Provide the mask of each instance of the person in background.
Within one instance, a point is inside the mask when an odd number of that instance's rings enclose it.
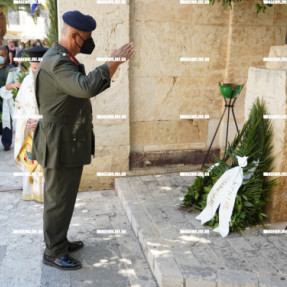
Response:
[[[39,115],[34,87],[34,76],[39,65],[41,59],[48,49],[43,47],[36,47],[25,50],[29,57],[34,59],[30,63],[29,74],[24,78],[15,101],[15,108],[14,117],[16,120],[16,126],[15,141],[14,156],[15,164],[24,172],[28,172],[28,171],[23,162],[18,159],[18,156],[24,141],[29,132],[32,138],[37,124]],[[43,202],[44,176],[33,176],[33,180],[31,183],[28,176],[23,176],[23,200],[34,200],[39,202]],[[39,163],[33,172],[38,174],[44,172],[42,167]]]
[[[3,99],[2,116],[2,128],[3,126],[2,142],[5,151],[7,151],[11,149],[12,139],[12,131],[13,127],[12,124],[12,120],[14,112],[14,104],[13,95],[11,92],[13,89],[20,88],[21,84],[18,79],[20,71],[26,71],[25,66],[19,61],[19,65],[18,67],[14,67],[9,71],[6,82],[5,89],[3,86],[0,91],[0,95]]]
[[[15,40],[14,43],[16,50],[16,54],[17,56],[17,53],[18,53],[20,49],[19,45],[21,45],[18,43],[21,43],[17,40]],[[15,56],[15,57],[16,57],[16,56]]]
[[[43,46],[40,40],[38,38],[33,45],[33,47],[43,47]]]
[[[47,42],[45,38],[42,42],[43,46],[47,48],[48,48]]]
[[[24,52],[25,48],[25,43],[23,42],[21,42],[19,46],[19,50],[16,57],[18,58],[21,57],[23,52]]]
[[[32,47],[31,40],[28,40],[25,45],[25,48],[28,49]]]
[[[4,46],[0,46],[0,89],[4,86],[5,86],[8,74],[11,68],[7,61],[8,57],[8,51],[6,47]],[[1,114],[0,123],[0,135],[2,135],[2,142],[4,146],[4,150],[7,151],[10,149],[10,144],[9,146],[10,140],[9,130],[7,135],[7,130],[5,128],[3,132],[2,121],[2,116]],[[2,110],[3,100],[1,96],[0,97],[0,111],[2,115]]]
[[[9,55],[9,49],[8,45],[3,46],[6,48],[7,52],[7,59],[5,63],[9,66],[10,66],[10,68],[14,67],[10,64]]]
[[[17,64],[14,60],[14,57],[16,57],[16,49],[14,41],[10,40],[8,41],[9,57],[9,64],[15,67],[17,66]]]

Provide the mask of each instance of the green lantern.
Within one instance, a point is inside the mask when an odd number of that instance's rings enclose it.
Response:
[[[219,82],[220,91],[223,97],[225,98],[232,99],[237,97],[240,93],[244,85],[236,84],[226,83],[222,84]]]

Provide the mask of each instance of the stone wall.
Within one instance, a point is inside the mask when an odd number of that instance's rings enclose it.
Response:
[[[85,167],[81,186],[82,190],[113,187],[113,178],[97,177],[95,172],[108,171],[118,172],[129,170],[129,152],[203,149],[208,147],[223,109],[223,101],[218,89],[218,82],[246,82],[249,66],[264,66],[263,57],[266,57],[271,46],[284,44],[286,28],[287,5],[280,5],[266,10],[265,14],[256,15],[255,0],[238,2],[232,10],[223,10],[220,5],[180,5],[178,0],[130,0],[127,5],[98,5],[93,1],[59,0],[59,19],[64,11],[78,9],[95,17],[99,25],[93,34],[96,44],[96,49],[92,56],[79,55],[78,59],[84,63],[87,71],[102,63],[96,61],[96,57],[108,56],[111,50],[129,41],[135,42],[135,51],[133,57],[128,64],[122,65],[113,80],[112,87],[92,100],[96,138],[96,156],[91,165]],[[235,112],[241,127],[244,120],[244,89],[236,104]],[[127,116],[127,120],[96,120],[96,114],[123,114]],[[210,62],[181,62],[179,57],[209,57]],[[203,115],[208,114],[210,119],[189,120],[180,118],[181,114]],[[222,146],[225,130],[223,125],[221,131],[215,142],[214,147]],[[233,137],[234,132],[230,136],[230,141]]]
[[[255,5],[256,1],[245,1],[236,4],[232,10],[223,10],[220,5],[211,6],[207,5],[180,5],[178,1],[157,1],[140,0],[131,2],[131,38],[137,46],[135,56],[131,61],[131,92],[130,96],[131,108],[131,151],[150,151],[207,148],[214,133],[223,108],[223,100],[219,93],[218,82],[227,82],[246,83],[249,66],[266,66],[262,59],[268,55],[270,46],[284,43],[286,28],[284,21],[287,11],[286,5],[279,5],[266,10],[265,14],[256,14]],[[245,87],[235,105],[235,112],[240,128],[244,121],[244,109]],[[179,120],[179,114],[210,114],[210,120]],[[183,57],[210,57],[210,62],[180,62],[178,58]],[[216,140],[214,146],[224,146],[226,125],[225,121],[221,130],[221,134]],[[229,137],[230,141],[235,133],[235,124],[230,124],[231,132]]]
[[[254,5],[259,1],[255,0],[252,0],[250,1],[244,1],[236,3],[235,7],[231,12],[229,33],[226,71],[225,78],[226,82],[246,83],[248,76],[248,70],[250,66],[265,67],[264,57],[268,57],[269,51],[271,46],[280,45],[284,44],[285,40],[286,28],[287,5],[276,5],[271,8],[267,8],[265,13],[256,14]],[[235,113],[240,126],[242,126],[244,119],[244,105],[246,90],[246,85],[237,100],[235,108]],[[232,123],[230,128],[233,128],[233,133],[230,138],[231,140],[236,128]],[[225,127],[221,130],[225,132]],[[223,147],[223,140],[221,143]]]
[[[95,156],[90,165],[85,165],[80,188],[82,190],[107,189],[112,188],[114,177],[103,177],[95,175],[98,172],[124,172],[128,170],[129,166],[130,140],[129,109],[129,62],[120,67],[113,78],[110,88],[92,99],[95,139],[96,143]],[[97,27],[92,35],[95,41],[96,47],[92,55],[76,55],[80,62],[84,63],[87,73],[104,62],[97,62],[97,58],[105,57],[109,57],[111,51],[128,42],[129,42],[129,5],[96,5],[94,1],[63,1],[58,1],[60,22],[62,21],[61,16],[66,11],[79,9],[82,13],[91,15],[96,19]],[[127,119],[98,119],[96,115],[125,115]]]
[[[266,68],[249,67],[249,70],[246,95],[245,104],[245,118],[247,119],[248,115],[253,103],[257,97],[264,100],[266,104],[266,108],[269,114],[273,116],[286,116],[287,104],[287,66],[286,62],[266,62]],[[286,172],[287,156],[287,136],[286,119],[283,118],[271,119],[274,133],[273,136],[273,153],[274,159],[273,170],[267,170],[266,173],[271,171],[281,173]],[[287,213],[286,204],[287,200],[286,185],[286,177],[278,177],[278,185],[274,189],[270,196],[271,201],[268,204],[266,210],[270,221],[287,221]],[[287,57],[287,45],[283,46],[279,46],[271,47],[269,55],[269,58],[276,57]]]
[[[208,5],[180,5],[178,0],[166,1],[156,1],[141,0],[131,2],[131,39],[136,45],[135,55],[131,61],[131,91],[130,95],[131,109],[131,151],[157,151],[206,148],[208,139],[215,129],[215,124],[221,113],[222,100],[218,92],[218,80],[223,81],[225,73],[229,17],[229,10],[223,11],[220,6],[209,7]],[[196,120],[180,119],[180,114],[199,115],[207,114],[211,117],[209,121],[204,119]],[[180,57],[210,57],[210,62],[181,62]]]

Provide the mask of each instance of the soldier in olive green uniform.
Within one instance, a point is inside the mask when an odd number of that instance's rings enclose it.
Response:
[[[44,190],[44,238],[46,245],[43,262],[61,269],[76,269],[81,268],[81,263],[68,254],[83,247],[83,241],[68,242],[67,235],[73,211],[84,164],[91,163],[91,155],[94,155],[94,137],[92,121],[92,109],[90,99],[110,87],[110,81],[118,66],[124,62],[108,62],[98,67],[86,75],[84,67],[73,57],[79,53],[91,54],[95,46],[90,34],[96,27],[96,21],[90,16],[84,15],[78,11],[70,11],[63,15],[64,25],[60,42],[52,46],[45,54],[36,74],[35,85],[35,91],[40,113],[43,117],[39,122],[34,133],[33,156],[44,168],[45,185]],[[129,43],[119,49],[112,52],[111,57],[125,57],[127,61],[133,52],[133,44]]]

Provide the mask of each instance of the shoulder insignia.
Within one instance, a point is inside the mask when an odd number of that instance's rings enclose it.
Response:
[[[63,56],[67,56],[67,53],[60,51],[59,50],[59,54]]]

